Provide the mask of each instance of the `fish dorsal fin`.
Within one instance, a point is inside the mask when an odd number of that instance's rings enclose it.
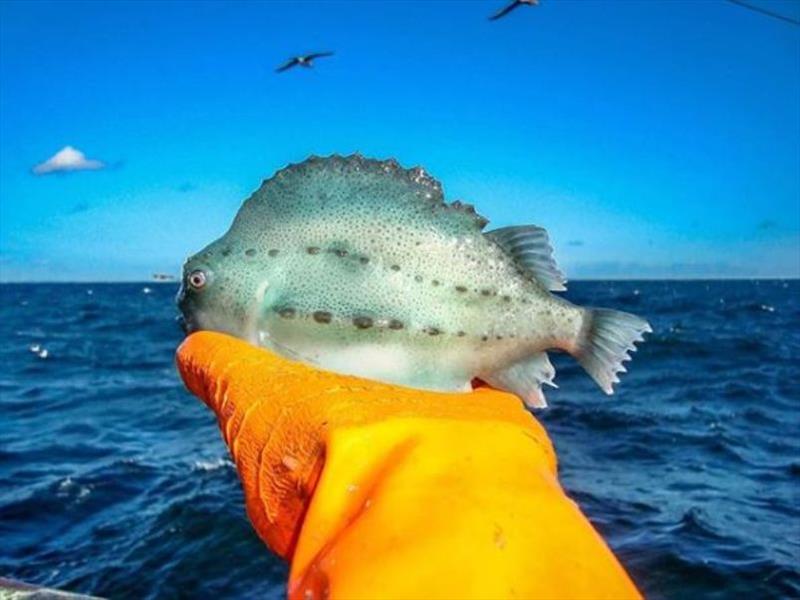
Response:
[[[543,408],[547,406],[546,400],[541,388],[543,383],[557,388],[553,381],[556,371],[550,362],[546,352],[540,352],[512,364],[505,369],[487,374],[481,374],[480,378],[495,388],[510,392],[520,397],[529,408]]]
[[[480,232],[488,221],[476,213],[472,206],[456,202],[449,204],[445,202],[440,183],[419,167],[404,169],[393,159],[380,161],[356,155],[349,156],[311,157],[301,163],[289,165],[264,182],[260,188],[249,198],[238,214],[234,226],[262,218],[291,219],[313,218],[323,213],[326,218],[359,219],[368,218],[405,225],[422,222],[429,227],[431,223],[452,233]]]
[[[566,278],[558,267],[554,258],[546,229],[533,225],[507,227],[487,232],[484,235],[496,243],[537,281],[549,291],[565,291]]]

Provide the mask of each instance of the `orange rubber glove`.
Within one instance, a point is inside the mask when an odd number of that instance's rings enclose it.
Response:
[[[545,431],[514,396],[485,388],[464,395],[419,391],[316,370],[221,334],[200,332],[189,337],[178,350],[178,365],[186,386],[215,412],[243,484],[248,514],[258,534],[272,550],[291,562],[288,595],[292,599],[566,598],[640,598],[636,588],[595,530],[557,483],[555,453]]]

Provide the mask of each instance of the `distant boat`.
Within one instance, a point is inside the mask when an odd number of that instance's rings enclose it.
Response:
[[[153,281],[162,282],[166,282],[175,281],[176,279],[175,275],[160,273],[156,273],[152,275]]]

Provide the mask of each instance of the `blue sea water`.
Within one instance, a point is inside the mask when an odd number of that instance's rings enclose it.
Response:
[[[245,517],[241,489],[211,413],[183,389],[173,366],[173,353],[182,336],[174,321],[174,285],[140,284],[0,284],[0,576],[114,598],[167,598],[171,597],[282,598],[287,568],[259,542]],[[552,407],[536,414],[548,429],[559,452],[561,480],[650,598],[800,598],[800,281],[664,282],[573,282],[567,297],[579,303],[629,310],[647,317],[656,331],[636,355],[614,398],[605,397],[568,357],[555,356],[560,389],[547,392]]]

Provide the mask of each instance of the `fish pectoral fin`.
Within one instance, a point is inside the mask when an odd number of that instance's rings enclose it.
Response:
[[[504,227],[483,234],[496,243],[522,267],[530,275],[549,291],[565,291],[566,278],[559,268],[553,256],[553,250],[550,244],[549,237],[545,229],[534,225]]]
[[[318,361],[311,357],[309,354],[300,352],[275,339],[266,332],[262,332],[258,341],[257,345],[263,346],[269,348],[288,359],[314,366],[319,366]]]
[[[493,387],[512,393],[520,397],[529,408],[543,408],[548,405],[541,387],[543,383],[553,387],[557,387],[553,381],[556,371],[550,362],[546,352],[541,352],[525,358],[503,369],[488,373],[479,375],[480,378]]]

